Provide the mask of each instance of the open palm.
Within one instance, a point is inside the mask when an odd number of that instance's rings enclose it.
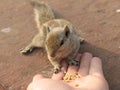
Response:
[[[79,54],[77,55],[76,60],[81,61],[80,66],[67,66],[67,65],[63,59],[62,65],[62,69],[66,70],[66,74],[62,72],[62,71],[57,74],[53,74],[53,77],[52,75],[51,79],[43,77],[42,75],[35,75],[32,82],[29,85],[27,89],[28,90],[109,90],[108,84],[104,77],[102,69],[102,64],[100,58],[94,57],[93,58],[92,54],[88,53],[84,53],[83,55]],[[79,78],[75,78],[77,79],[68,82],[64,81],[63,78],[67,73],[68,74],[70,75],[74,75],[75,73],[79,73],[77,74],[81,77]]]

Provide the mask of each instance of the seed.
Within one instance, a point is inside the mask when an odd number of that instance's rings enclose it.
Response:
[[[80,84],[75,84],[75,87],[78,87],[79,85]]]

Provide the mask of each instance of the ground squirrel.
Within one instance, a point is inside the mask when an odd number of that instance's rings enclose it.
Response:
[[[83,42],[84,39],[79,36],[78,35],[75,30],[75,29],[70,22],[64,19],[55,19],[55,18],[54,14],[52,10],[48,5],[44,3],[40,3],[38,2],[32,1],[32,4],[34,8],[35,17],[35,21],[36,21],[39,32],[33,39],[31,43],[23,49],[21,51],[22,54],[24,54],[32,52],[35,47],[45,48],[48,56],[48,58],[50,62],[54,67],[54,72],[57,73],[60,69],[61,68],[60,61],[65,58],[67,59],[69,65],[70,64],[76,65],[80,62],[75,61],[75,57],[78,52],[78,51],[80,47],[80,42]]]

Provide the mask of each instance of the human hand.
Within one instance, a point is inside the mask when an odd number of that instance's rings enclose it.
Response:
[[[73,74],[78,73],[80,77],[81,78],[76,78],[76,79],[69,82],[64,81],[63,78],[65,75],[65,73],[61,71],[61,72],[52,75],[51,79],[43,77],[42,75],[35,75],[32,82],[29,85],[27,89],[28,90],[109,90],[108,84],[103,74],[101,59],[97,57],[93,57],[92,54],[88,53],[84,53],[83,55],[79,54],[77,55],[76,60],[81,61],[80,66],[67,66],[67,65],[63,60],[62,65],[62,69],[63,67],[66,71],[66,74],[75,75]]]

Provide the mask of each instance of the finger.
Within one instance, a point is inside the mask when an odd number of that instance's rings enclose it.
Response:
[[[36,86],[34,84],[44,78],[41,74],[38,74],[34,76],[32,82],[28,85],[27,90],[34,90],[34,86]]]
[[[100,58],[96,57],[94,57],[91,62],[90,70],[89,74],[99,76],[103,76],[102,63]]]
[[[33,86],[32,83],[30,83],[27,88],[27,90],[33,90]]]
[[[92,54],[91,53],[87,53],[87,52],[83,54],[81,58],[81,62],[80,67],[78,71],[78,72],[81,76],[85,76],[89,74],[90,63],[92,59]]]
[[[61,71],[56,74],[54,74],[52,75],[52,79],[57,80],[62,80],[66,72],[68,64],[67,66],[67,64],[64,59],[63,61],[62,59],[61,66],[62,64]]]
[[[70,65],[68,68],[67,73],[68,74],[73,75],[71,74],[75,74],[78,70],[79,66]],[[81,54],[78,54],[75,60],[80,61]]]
[[[44,77],[40,74],[38,74],[33,77],[33,82],[39,80],[39,79],[43,79]]]

